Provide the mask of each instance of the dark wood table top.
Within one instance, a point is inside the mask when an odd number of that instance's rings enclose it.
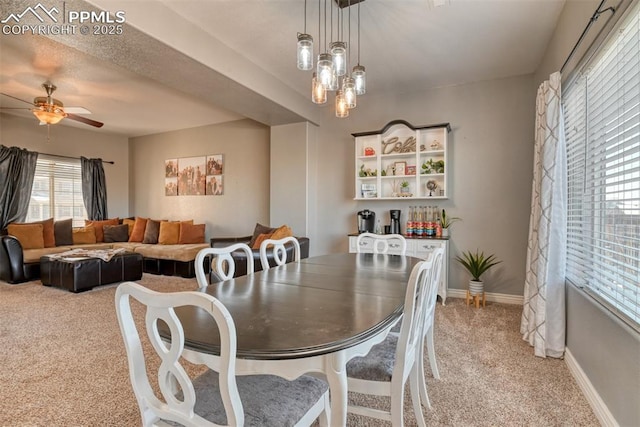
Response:
[[[307,357],[329,353],[358,344],[393,324],[402,313],[406,285],[412,269],[421,259],[396,255],[340,253],[309,258],[269,270],[211,285],[201,290],[219,299],[227,308],[234,319],[237,335],[237,357],[246,359],[273,360]],[[182,307],[175,310],[185,329],[185,347],[211,354],[219,354],[219,339],[217,329],[209,315],[193,307]]]

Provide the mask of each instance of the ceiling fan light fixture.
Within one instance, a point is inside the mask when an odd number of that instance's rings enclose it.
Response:
[[[66,114],[56,111],[52,112],[45,109],[35,109],[31,112],[39,119],[41,123],[48,124],[55,124],[59,123],[62,119],[66,117]]]

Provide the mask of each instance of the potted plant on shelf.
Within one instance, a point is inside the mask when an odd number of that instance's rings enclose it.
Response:
[[[497,260],[494,254],[486,256],[477,249],[474,253],[470,251],[463,251],[461,256],[456,256],[456,260],[462,264],[467,270],[471,274],[472,278],[469,283],[469,291],[472,296],[479,295],[484,292],[484,284],[481,278],[482,274],[484,273],[492,267],[501,262],[502,261]]]
[[[447,217],[445,209],[442,209],[441,217],[440,220],[440,224],[442,228],[442,237],[448,237],[449,235],[449,228],[453,223],[457,221],[461,221],[462,219],[458,217]]]
[[[404,180],[400,183],[400,187],[401,193],[409,193],[409,182],[405,180]]]

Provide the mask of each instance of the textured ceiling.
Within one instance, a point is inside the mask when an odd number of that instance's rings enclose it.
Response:
[[[81,1],[66,2],[64,6],[88,9],[124,10],[126,14],[125,34],[121,36],[0,36],[0,91],[27,100],[44,94],[39,84],[48,79],[59,86],[55,96],[69,106],[82,106],[92,111],[91,118],[106,123],[100,131],[136,136],[250,117],[265,124],[276,124],[315,119],[313,106],[308,99],[310,75],[295,68],[295,40],[297,32],[303,31],[304,0],[167,1],[93,0],[92,5]],[[361,5],[361,63],[367,67],[368,93],[396,93],[532,73],[537,68],[555,27],[565,0],[452,0],[443,7],[429,7],[427,0],[366,0]],[[318,1],[308,0],[307,27],[318,45]],[[33,4],[31,0],[0,3],[0,20]],[[356,59],[357,36],[356,7],[352,7],[352,66]],[[0,95],[0,106],[17,106],[17,102]],[[40,1],[45,5],[61,5],[61,1]],[[65,120],[66,124],[84,126]],[[345,40],[349,30],[345,25]]]

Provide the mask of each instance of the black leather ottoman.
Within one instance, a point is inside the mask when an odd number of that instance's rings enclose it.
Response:
[[[139,280],[142,276],[143,258],[141,254],[130,252],[115,255],[108,263],[98,258],[81,258],[57,259],[44,256],[40,258],[40,269],[42,284],[46,286],[57,286],[73,292],[78,292],[88,290],[96,286],[112,283],[133,280]]]

